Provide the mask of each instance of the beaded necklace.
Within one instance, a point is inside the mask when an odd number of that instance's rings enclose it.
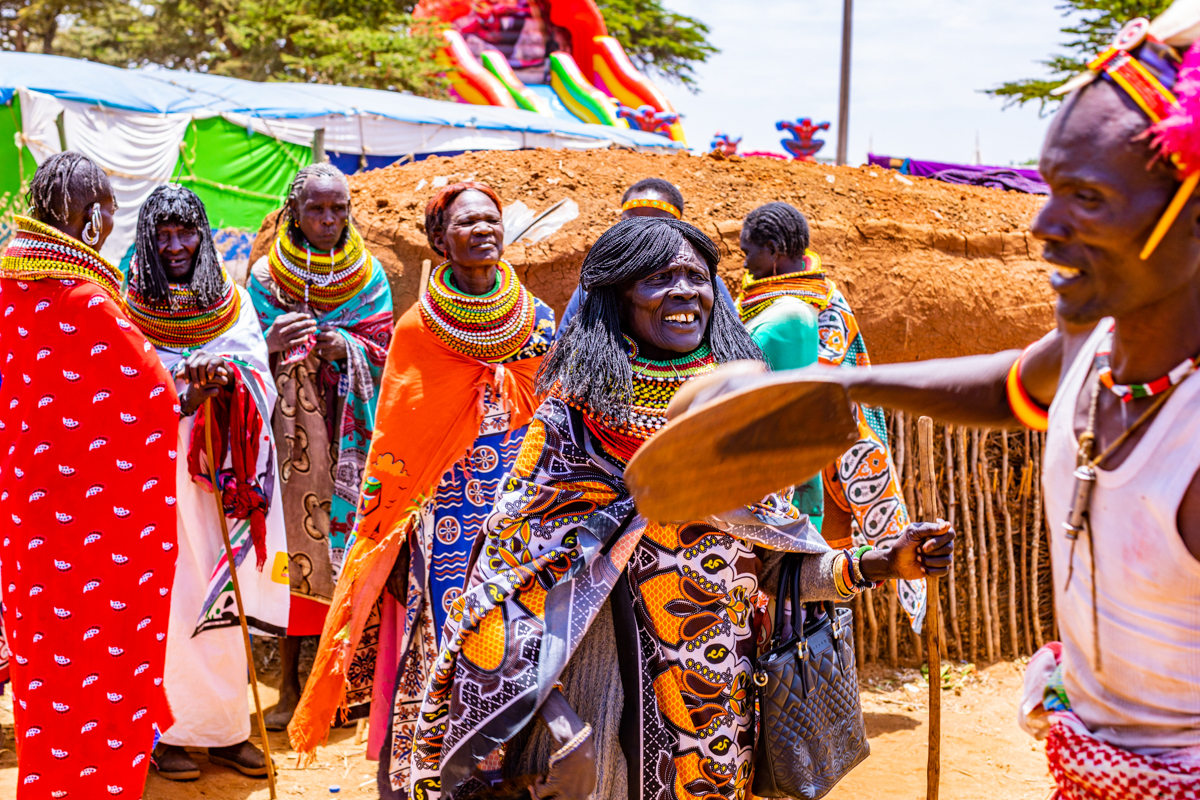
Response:
[[[829,306],[835,287],[834,283],[826,277],[818,253],[807,249],[803,258],[806,269],[800,272],[754,280],[747,272],[743,279],[743,288],[735,304],[743,323],[748,322],[767,308],[778,298],[786,296],[796,297],[816,307],[819,311],[823,311]]]
[[[221,298],[205,308],[198,307],[195,294],[190,285],[169,284],[169,299],[162,303],[153,303],[142,296],[137,278],[131,281],[128,299],[129,316],[154,346],[177,349],[203,346],[228,331],[238,319],[241,311],[241,299],[233,282],[223,270],[224,286]],[[130,271],[137,276],[136,258]]]
[[[119,268],[109,263],[93,249],[50,226],[26,216],[16,215],[17,232],[0,260],[0,277],[17,279],[34,280],[49,278],[86,280],[103,288],[119,306],[125,306],[121,288],[124,281],[124,274]]]
[[[439,265],[430,276],[428,288],[419,301],[419,310],[427,325],[446,345],[463,354],[488,362],[501,362],[520,351],[533,332],[536,313],[533,297],[519,281],[514,270],[506,261],[497,263],[496,287],[483,297],[466,294],[454,287],[449,261]]]
[[[1200,355],[1183,361],[1164,376],[1148,383],[1140,384],[1116,384],[1112,376],[1111,357],[1115,327],[1114,322],[1100,344],[1096,354],[1096,361],[1100,382],[1112,391],[1125,402],[1161,394],[1188,377],[1200,367]]]
[[[715,370],[718,365],[707,344],[703,344],[696,350],[680,358],[666,361],[651,360],[640,355],[636,343],[625,337],[633,374],[633,394],[627,421],[620,423],[593,416],[589,408],[581,403],[566,401],[584,412],[585,424],[604,444],[608,451],[626,461],[652,436],[667,424],[667,407],[679,389],[688,381]]]
[[[297,245],[290,232],[293,223],[287,222],[281,228],[269,255],[268,262],[271,276],[285,293],[311,307],[319,313],[328,312],[347,302],[364,288],[371,276],[371,263],[370,256],[355,226],[347,221],[346,244],[327,253],[311,250],[307,244]]]

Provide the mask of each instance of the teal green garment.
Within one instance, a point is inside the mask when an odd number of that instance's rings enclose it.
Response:
[[[785,296],[778,299],[746,324],[747,329],[754,341],[763,352],[772,370],[777,371],[800,368],[818,362],[818,313],[812,306],[797,298]],[[807,514],[816,528],[821,530],[824,508],[822,475],[818,475],[796,486],[793,504],[801,513]]]

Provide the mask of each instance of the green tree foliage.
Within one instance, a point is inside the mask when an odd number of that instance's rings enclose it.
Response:
[[[50,52],[122,66],[158,65],[260,81],[304,81],[406,91],[433,97],[445,96],[445,83],[434,60],[441,41],[425,23],[415,23],[406,11],[412,4],[373,0],[183,0],[84,0],[92,5],[68,7],[60,0],[55,31],[28,26],[24,46],[11,48]],[[0,0],[4,3],[50,4],[51,0]],[[41,38],[36,46],[28,46],[32,33]]]
[[[0,0],[0,50],[24,52],[38,52],[51,54],[55,53],[55,44],[63,22],[68,22],[81,13],[93,11],[110,0],[78,0],[74,3],[67,0]]]
[[[1067,52],[1058,54],[1041,63],[1048,68],[1052,77],[1029,79],[1005,83],[995,89],[985,90],[987,94],[1004,99],[1005,107],[1037,101],[1044,112],[1048,104],[1060,100],[1050,95],[1050,91],[1084,69],[1093,56],[1111,43],[1115,35],[1126,21],[1139,17],[1153,18],[1169,7],[1174,0],[1065,0],[1058,5],[1064,17],[1075,21],[1060,29],[1069,39],[1062,44]]]
[[[611,35],[618,40],[633,62],[643,70],[653,72],[683,85],[693,91],[698,91],[693,67],[720,51],[707,40],[710,29],[705,23],[695,18],[671,12],[664,8],[661,0],[596,0]]]

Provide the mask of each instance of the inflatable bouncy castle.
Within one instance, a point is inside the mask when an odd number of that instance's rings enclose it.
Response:
[[[455,98],[465,103],[509,107],[596,124],[631,128],[660,134],[678,142],[686,142],[679,116],[661,91],[634,66],[620,44],[607,34],[607,28],[594,0],[420,0],[414,11],[414,17],[442,21],[450,26],[442,32],[447,44],[441,53]]]

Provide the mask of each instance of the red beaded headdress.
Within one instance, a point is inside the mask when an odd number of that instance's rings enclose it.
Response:
[[[1143,261],[1152,254],[1200,183],[1200,43],[1192,44],[1200,33],[1200,0],[1179,0],[1152,22],[1142,17],[1127,22],[1109,47],[1096,56],[1088,65],[1088,70],[1051,92],[1056,95],[1062,95],[1088,84],[1097,77],[1104,76],[1118,86],[1138,105],[1151,121],[1152,144],[1162,156],[1170,161],[1183,177],[1181,186],[1154,228],[1141,253]],[[1151,59],[1172,62],[1165,67],[1178,67],[1173,85],[1169,87],[1146,63]],[[1182,59],[1175,48],[1188,48]],[[1163,47],[1151,49],[1152,43]]]

